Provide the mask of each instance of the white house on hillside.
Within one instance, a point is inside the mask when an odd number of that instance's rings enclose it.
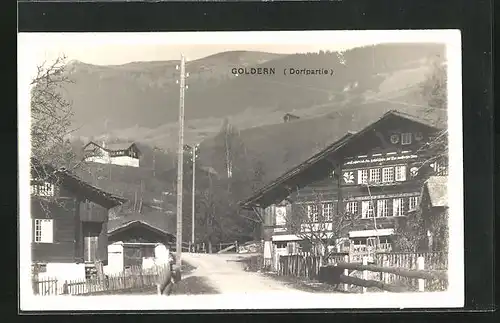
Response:
[[[86,161],[105,164],[110,164],[134,167],[139,167],[139,158],[141,153],[135,143],[123,143],[105,144],[104,142],[100,145],[92,141],[83,147],[86,155]]]

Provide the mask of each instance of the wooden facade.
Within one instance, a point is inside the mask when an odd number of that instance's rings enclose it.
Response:
[[[439,133],[440,129],[410,116],[391,111],[377,121],[355,134],[348,134],[304,163],[289,171],[253,197],[243,203],[243,207],[260,207],[264,216],[265,227],[273,227],[273,240],[283,244],[301,239],[292,234],[299,228],[289,225],[299,219],[306,217],[313,223],[317,214],[332,216],[338,216],[347,212],[356,214],[362,218],[346,234],[352,244],[365,248],[370,243],[370,239],[376,238],[375,244],[389,250],[392,248],[392,233],[397,220],[406,216],[409,211],[418,207],[423,184],[425,180],[439,171],[443,171],[443,167],[427,163],[432,154],[425,146]],[[278,212],[286,214],[286,222]]]
[[[36,179],[32,181],[31,216],[33,221],[32,261],[36,263],[79,263],[100,261],[105,265],[107,261],[107,233],[108,209],[123,203],[123,199],[104,192],[80,180],[75,176],[66,171],[53,170],[54,175],[42,181]]]

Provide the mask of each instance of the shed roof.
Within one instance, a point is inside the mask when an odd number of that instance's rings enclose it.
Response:
[[[165,235],[174,236],[173,232],[175,231],[175,218],[171,215],[160,212],[150,212],[145,214],[135,213],[128,215],[124,215],[119,218],[108,220],[108,234],[112,235],[120,231],[126,230],[126,229],[135,225],[143,225],[148,227],[153,230]]]
[[[432,207],[448,207],[448,193],[447,195],[448,177],[446,176],[432,176],[424,183],[424,189],[426,189],[428,193],[430,201]]]

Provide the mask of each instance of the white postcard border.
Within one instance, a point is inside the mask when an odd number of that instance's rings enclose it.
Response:
[[[297,31],[261,32],[113,33],[22,33],[18,35],[18,92],[19,106],[18,110],[19,166],[19,253],[20,285],[20,310],[25,311],[58,311],[141,310],[187,310],[248,309],[351,308],[429,308],[462,307],[464,303],[463,178],[461,39],[460,30],[394,30],[390,31]],[[115,43],[156,44],[256,44],[272,43],[293,44],[314,44],[332,42],[349,44],[354,42],[379,43],[446,43],[448,70],[448,112],[449,144],[449,184],[448,188],[449,208],[449,286],[447,292],[418,293],[318,294],[308,294],[305,298],[303,293],[268,293],[206,295],[198,296],[103,296],[82,297],[72,296],[34,296],[31,284],[31,234],[29,177],[30,135],[29,98],[31,77],[33,76],[42,45],[59,41],[88,43],[93,45]]]

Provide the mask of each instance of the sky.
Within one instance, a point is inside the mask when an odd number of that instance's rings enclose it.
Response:
[[[299,32],[292,35],[288,32],[272,32],[263,34],[262,32],[236,33],[227,32],[223,33],[212,33],[197,32],[193,33],[93,33],[51,33],[33,33],[21,35],[19,51],[29,55],[38,62],[51,61],[64,54],[68,60],[77,60],[85,63],[99,65],[117,65],[140,61],[178,60],[183,53],[190,60],[199,59],[220,52],[236,50],[259,51],[288,54],[310,52],[317,52],[321,50],[339,51],[366,45],[374,44],[374,39],[370,37],[361,38],[340,36],[336,37],[311,37],[309,33]]]

